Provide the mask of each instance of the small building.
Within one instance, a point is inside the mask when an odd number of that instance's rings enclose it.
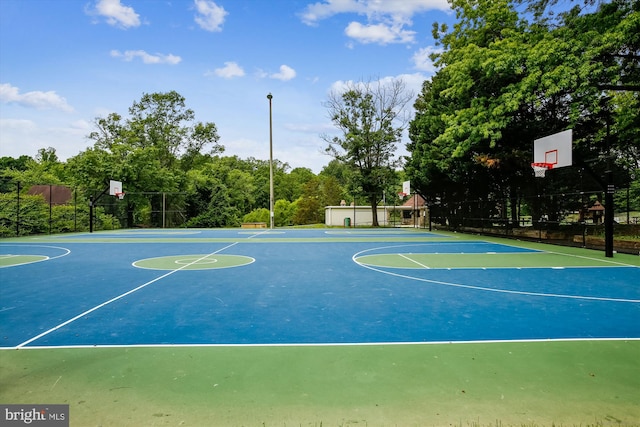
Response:
[[[427,221],[427,215],[429,212],[425,201],[421,196],[415,193],[404,202],[400,208],[402,209],[402,221],[403,225],[412,225],[416,227],[424,227]]]
[[[422,227],[426,225],[428,210],[425,201],[418,195],[414,195],[401,205],[397,206],[377,206],[377,212],[378,222],[380,226],[407,226]],[[373,222],[372,210],[370,206],[346,206],[341,203],[341,206],[325,206],[325,225],[330,226],[343,226],[347,227],[362,226],[371,226]]]
[[[599,224],[603,222],[605,208],[600,202],[596,200],[594,204],[590,207],[588,208],[588,212],[592,217],[593,223],[595,224]]]
[[[325,225],[330,226],[344,226],[348,227],[373,225],[373,218],[371,206],[325,206]],[[387,207],[383,206],[378,206],[377,211],[378,223],[382,226],[387,226]]]
[[[63,205],[68,203],[72,198],[72,191],[69,187],[60,185],[35,185],[30,187],[27,194],[32,195],[39,195],[43,197],[48,204],[55,205]]]

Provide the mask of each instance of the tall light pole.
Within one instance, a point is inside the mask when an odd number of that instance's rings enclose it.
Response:
[[[269,167],[270,169],[270,228],[273,229],[274,227],[274,192],[273,169],[273,148],[272,125],[272,99],[273,97],[271,93],[266,96],[269,101],[269,131],[270,153]]]

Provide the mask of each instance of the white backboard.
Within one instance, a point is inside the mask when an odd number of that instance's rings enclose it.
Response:
[[[115,196],[116,195],[120,193],[123,193],[122,182],[113,180],[110,180],[109,195]]]
[[[541,138],[534,141],[533,154],[533,163],[545,163],[552,164],[554,168],[572,166],[572,129],[571,129]]]
[[[402,191],[405,195],[409,195],[411,194],[410,187],[410,181],[404,181],[403,183],[403,187]]]

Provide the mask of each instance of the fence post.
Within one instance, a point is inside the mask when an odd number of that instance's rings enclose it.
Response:
[[[20,190],[21,186],[20,185],[20,181],[17,181],[17,202],[16,223],[16,237],[19,237],[20,233]]]
[[[613,243],[614,221],[613,217],[614,213],[613,199],[613,195],[615,191],[615,186],[613,183],[612,172],[607,170],[607,186],[605,196],[605,257],[613,257]]]
[[[49,184],[49,197],[48,195],[49,201],[49,233],[47,234],[51,235],[52,229],[52,220],[53,222],[52,215],[52,184]]]

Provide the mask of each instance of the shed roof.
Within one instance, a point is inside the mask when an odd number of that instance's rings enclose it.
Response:
[[[426,204],[424,199],[419,195],[415,192],[412,197],[411,197],[406,201],[404,202],[402,206],[410,207],[414,207],[414,206],[418,207],[422,207]]]
[[[589,208],[588,207],[588,211],[604,211],[605,209],[603,205],[598,201],[594,201],[596,202]]]

